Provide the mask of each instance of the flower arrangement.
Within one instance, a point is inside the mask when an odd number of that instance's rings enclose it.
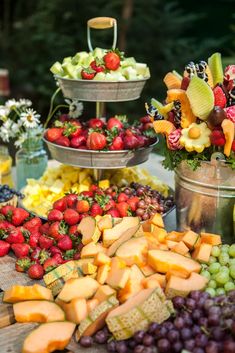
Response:
[[[220,159],[235,169],[235,65],[229,65],[223,71],[221,56],[219,53],[214,53],[208,60],[197,63],[191,62],[186,66],[182,76],[175,71],[168,72],[163,80],[167,87],[167,95],[164,104],[152,98],[150,105],[146,104],[147,113],[151,118],[156,133],[164,135],[164,153],[165,157],[163,164],[166,169],[174,170],[184,159],[195,170],[200,165],[201,161],[210,161],[215,152],[219,152]]]

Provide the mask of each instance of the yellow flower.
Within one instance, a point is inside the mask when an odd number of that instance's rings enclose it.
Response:
[[[204,122],[200,124],[193,123],[187,128],[182,129],[181,133],[180,144],[189,152],[195,151],[199,153],[201,153],[204,149],[205,148],[210,146],[211,145],[210,138],[211,131],[207,126],[205,122]]]

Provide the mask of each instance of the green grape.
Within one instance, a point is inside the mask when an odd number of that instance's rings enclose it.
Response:
[[[235,279],[235,265],[231,265],[233,266],[230,266],[229,271],[230,276],[234,279]]]
[[[214,280],[215,280],[217,273],[213,273],[211,276],[211,279]]]
[[[208,287],[210,288],[214,288],[214,290],[217,286],[217,284],[215,280],[210,280],[208,283]]]
[[[202,262],[201,266],[201,270],[207,270],[208,266],[207,264],[203,264]]]
[[[217,257],[220,255],[220,248],[217,246],[213,246],[211,253],[212,256]]]
[[[235,244],[232,244],[230,247],[228,252],[231,257],[235,258]]]
[[[209,294],[210,294],[212,298],[213,297],[217,294],[216,293],[215,289],[211,288],[207,288],[205,291]]]
[[[229,273],[229,268],[226,266],[221,266],[220,268],[220,272],[224,272]]]
[[[222,245],[220,250],[222,251],[220,252],[226,252],[227,253],[230,247],[228,244],[224,244],[225,245]]]
[[[226,252],[222,252],[219,257],[219,261],[221,265],[225,265],[229,263],[229,256]]]
[[[202,270],[201,273],[201,275],[208,279],[209,281],[211,276],[210,273],[210,272],[206,270]]]
[[[231,259],[231,257],[229,261],[229,266],[234,265],[235,265],[235,258]]]
[[[229,274],[226,272],[220,272],[216,274],[215,280],[219,285],[223,285],[227,282],[229,281]]]
[[[215,257],[211,256],[209,258],[209,264],[215,263],[217,260]]]
[[[216,295],[221,295],[225,294],[225,292],[224,288],[217,288],[216,291]]]
[[[221,266],[220,265],[218,262],[213,262],[215,263],[210,264],[209,268],[208,268],[210,273],[213,274],[219,272]]]
[[[232,290],[234,290],[235,288],[235,284],[232,282],[231,281],[227,282],[224,286],[224,288],[226,292]]]

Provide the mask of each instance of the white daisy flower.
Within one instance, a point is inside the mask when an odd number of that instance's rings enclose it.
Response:
[[[24,106],[30,107],[32,105],[32,101],[31,101],[28,99],[20,99],[19,102],[19,104],[21,107]]]
[[[2,105],[0,107],[0,119],[1,121],[5,121],[7,120],[7,116],[9,113],[9,109],[6,107]]]
[[[5,142],[9,142],[9,138],[14,136],[12,129],[12,122],[11,120],[7,120],[1,127],[0,131],[0,135],[1,139]]]
[[[20,119],[25,127],[28,128],[35,128],[39,124],[39,120],[40,116],[37,112],[32,109],[26,109],[26,111],[21,113],[20,115]]]
[[[14,143],[17,148],[21,148],[26,139],[27,139],[28,135],[26,132],[25,133],[21,133],[18,138],[15,142],[16,143]]]
[[[75,100],[65,99],[65,101],[69,106],[69,116],[73,118],[77,118],[82,115],[83,109],[83,103],[77,100]]]
[[[10,110],[14,108],[20,107],[19,106],[19,102],[14,99],[9,99],[11,100],[8,100],[5,104],[6,107]]]

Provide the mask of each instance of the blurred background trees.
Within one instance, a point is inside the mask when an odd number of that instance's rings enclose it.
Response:
[[[53,77],[49,70],[53,63],[82,50],[87,50],[86,33],[86,23],[89,18],[100,16],[112,16],[118,20],[119,38],[119,46],[121,50],[125,50],[127,56],[133,56],[140,62],[147,62],[151,71],[151,78],[147,84],[142,97],[139,101],[126,103],[112,104],[108,106],[109,113],[127,113],[132,117],[138,117],[144,113],[144,103],[153,96],[163,100],[165,90],[162,80],[164,74],[168,71],[174,69],[181,71],[189,60],[207,59],[213,51],[219,51],[227,57],[226,62],[235,62],[235,0],[181,1],[147,0],[88,0],[84,1],[78,0],[0,0],[0,67],[8,69],[10,73],[11,97],[26,97],[33,100],[35,108],[45,117],[48,110],[49,100],[56,87]],[[94,46],[110,47],[112,39],[112,31],[92,31]],[[85,108],[90,117],[95,113],[94,104],[86,103]]]

